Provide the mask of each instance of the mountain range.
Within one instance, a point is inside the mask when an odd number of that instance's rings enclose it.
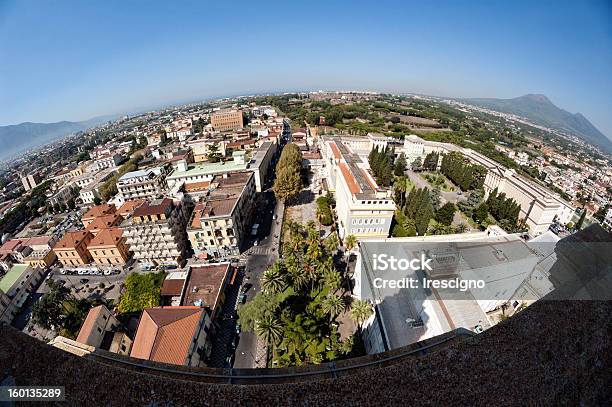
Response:
[[[586,118],[582,114],[578,113],[573,114],[554,105],[545,95],[537,94],[528,94],[517,98],[507,99],[483,98],[460,99],[465,103],[471,104],[504,113],[514,114],[525,118],[536,124],[570,133],[582,139],[586,142],[600,147],[609,153],[612,152],[612,141],[602,133]]]
[[[0,126],[0,160],[2,160],[13,157],[24,151],[46,144],[73,133],[91,128],[108,121],[116,118],[116,116],[100,116],[84,121],[75,122],[69,121],[63,121],[51,123],[38,123],[26,122],[14,125]]]

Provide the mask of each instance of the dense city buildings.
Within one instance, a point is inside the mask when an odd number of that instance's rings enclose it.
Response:
[[[43,269],[39,268],[34,268],[26,264],[14,264],[0,279],[0,322],[10,324],[13,320],[19,310],[28,298],[30,294],[34,292],[43,278]]]

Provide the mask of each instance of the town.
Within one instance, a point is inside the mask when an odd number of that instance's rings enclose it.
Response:
[[[612,231],[612,156],[567,134],[533,124],[526,119],[447,99],[368,92],[319,91],[229,98],[177,106],[121,118],[69,136],[6,162],[0,176],[0,233],[0,320],[46,343],[78,355],[104,352],[155,362],[198,367],[237,368],[289,367],[328,362],[391,350],[463,328],[475,335],[518,313],[554,289],[549,271],[556,264],[555,244],[594,223]],[[462,289],[460,298],[436,292],[418,300],[414,293],[382,292],[374,282],[384,277],[372,257],[400,259],[407,254],[423,263],[434,262],[428,277],[455,282],[468,275],[498,290],[485,295]],[[424,261],[424,247],[435,255]],[[432,287],[448,286],[435,279]],[[490,273],[501,263],[506,269]],[[462,306],[448,305],[459,299]]]

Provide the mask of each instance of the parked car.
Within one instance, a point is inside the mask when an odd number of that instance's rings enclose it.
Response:
[[[81,284],[85,284],[89,282],[89,279],[85,278],[83,278],[79,280]]]

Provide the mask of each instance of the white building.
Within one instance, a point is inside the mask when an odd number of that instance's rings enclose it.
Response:
[[[348,148],[339,138],[325,138],[323,142],[321,153],[323,157],[324,167],[329,190],[335,195],[340,237],[343,238],[348,235],[353,235],[359,239],[382,237],[388,236],[395,209],[395,204],[391,196],[391,191],[380,189],[369,172],[369,166],[363,159]]]
[[[118,194],[120,194],[124,201],[144,198],[149,199],[153,199],[162,195],[166,187],[166,176],[168,172],[169,166],[162,166],[151,168],[129,172],[121,176],[117,183]]]

